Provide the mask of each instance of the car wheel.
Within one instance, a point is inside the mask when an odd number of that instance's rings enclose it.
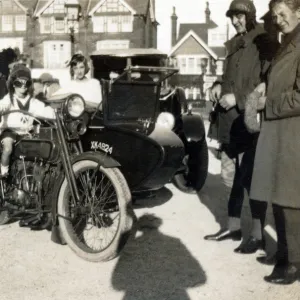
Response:
[[[187,150],[187,154],[184,158],[183,163],[185,167],[185,171],[181,173],[175,175],[173,179],[173,184],[180,190],[186,193],[195,193],[200,191],[204,185],[208,174],[208,161],[209,163],[208,154],[208,149],[206,140],[205,138],[198,142],[192,142],[188,144]]]

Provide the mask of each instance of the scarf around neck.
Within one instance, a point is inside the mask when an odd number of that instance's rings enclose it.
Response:
[[[29,95],[28,95],[24,98],[20,98],[16,96],[18,95],[14,95],[13,98],[15,104],[16,102],[20,110],[28,111],[29,109],[31,96]]]

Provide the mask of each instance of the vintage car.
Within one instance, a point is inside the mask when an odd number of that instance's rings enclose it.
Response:
[[[158,190],[171,181],[181,190],[188,193],[200,191],[206,180],[208,169],[208,152],[204,124],[201,115],[192,111],[191,107],[187,107],[183,89],[178,87],[166,88],[168,79],[179,70],[162,66],[162,62],[166,59],[166,55],[155,49],[128,49],[126,50],[106,50],[96,52],[91,55],[94,77],[101,81],[103,94],[102,108],[98,107],[91,111],[86,133],[82,137],[82,146],[84,151],[102,151],[119,163],[120,169],[124,175],[133,194],[138,192]],[[118,75],[114,78],[110,77],[112,73]]]

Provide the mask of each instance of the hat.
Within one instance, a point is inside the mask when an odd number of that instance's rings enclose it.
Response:
[[[16,64],[11,71],[10,75],[8,79],[7,84],[8,86],[12,85],[13,82],[18,78],[22,78],[24,79],[31,80],[31,72],[29,68],[28,68],[22,64]]]
[[[52,82],[54,81],[54,77],[49,73],[42,73],[39,78],[40,82],[43,83],[48,82]]]
[[[233,0],[231,3],[229,8],[226,14],[227,17],[231,17],[233,13],[239,12],[240,13],[244,13],[247,15],[249,15],[255,18],[256,14],[256,9],[253,2],[250,0]]]
[[[17,78],[23,78],[29,80],[31,80],[31,73],[30,69],[25,66],[22,64],[16,64],[11,71],[10,78],[15,80]]]

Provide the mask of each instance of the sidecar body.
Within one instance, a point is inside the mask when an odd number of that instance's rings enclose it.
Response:
[[[208,156],[204,125],[202,118],[199,114],[194,113],[184,105],[184,96],[181,88],[175,87],[162,97],[161,91],[165,81],[176,73],[177,69],[162,66],[158,61],[162,56],[155,50],[153,54],[144,49],[137,53],[131,51],[117,55],[116,53],[107,56],[97,53],[92,58],[94,65],[94,74],[101,82],[103,94],[102,109],[98,108],[90,113],[90,119],[86,133],[82,137],[83,151],[102,151],[118,162],[132,192],[156,190],[171,182],[183,191],[188,192],[199,191],[205,183],[208,166]],[[105,61],[118,76],[113,79],[108,79],[108,68],[105,75],[103,70]],[[120,64],[112,65],[115,57],[118,62],[124,61],[123,70],[115,68]],[[144,66],[132,65],[132,62],[141,62]],[[146,66],[147,59],[151,66]]]

